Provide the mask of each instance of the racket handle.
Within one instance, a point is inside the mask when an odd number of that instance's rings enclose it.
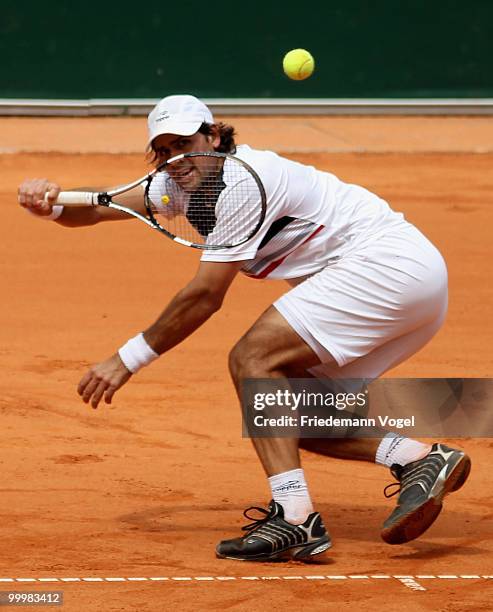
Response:
[[[93,206],[97,205],[98,201],[97,202],[98,193],[94,192],[70,191],[63,191],[59,193],[56,204],[67,206]],[[47,198],[45,195],[45,201]]]

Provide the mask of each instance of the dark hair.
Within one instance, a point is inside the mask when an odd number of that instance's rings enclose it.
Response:
[[[220,138],[220,143],[215,149],[217,152],[234,154],[236,151],[236,145],[235,138],[236,134],[235,129],[233,126],[221,122],[214,124],[210,124],[203,122],[198,131],[198,132],[206,136],[214,134],[214,127],[218,130]],[[146,159],[150,164],[154,164],[157,160],[157,156],[152,142],[148,147],[146,155]]]
[[[199,132],[205,135],[212,135],[214,126],[218,129],[220,137],[220,145],[214,149],[218,152],[235,154],[236,150],[235,135],[236,135],[234,127],[221,122],[214,124],[202,123],[198,131]]]

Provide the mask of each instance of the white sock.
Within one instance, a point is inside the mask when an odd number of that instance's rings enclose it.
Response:
[[[377,464],[381,464],[390,468],[393,464],[397,464],[403,466],[423,458],[431,451],[431,446],[412,439],[403,437],[393,433],[388,433],[381,441],[378,447],[375,460]]]
[[[275,475],[268,478],[272,493],[272,498],[283,507],[285,520],[290,523],[298,525],[303,523],[314,510],[305,479],[303,469],[299,468]]]

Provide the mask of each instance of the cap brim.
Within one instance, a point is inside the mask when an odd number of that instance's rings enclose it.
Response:
[[[187,122],[179,121],[181,122],[171,121],[163,121],[153,131],[149,138],[148,143],[149,146],[157,136],[165,134],[171,134],[181,136],[191,136],[197,132],[202,124],[202,121]]]

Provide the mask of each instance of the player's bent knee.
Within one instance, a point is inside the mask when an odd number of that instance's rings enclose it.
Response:
[[[236,380],[244,378],[252,378],[265,376],[269,369],[267,365],[265,352],[259,344],[249,341],[243,337],[233,348],[229,355],[229,369],[232,377]]]
[[[249,363],[251,356],[245,345],[245,343],[240,340],[233,348],[230,352],[229,357],[229,370],[233,379],[239,380],[240,379],[249,376],[250,370]]]

